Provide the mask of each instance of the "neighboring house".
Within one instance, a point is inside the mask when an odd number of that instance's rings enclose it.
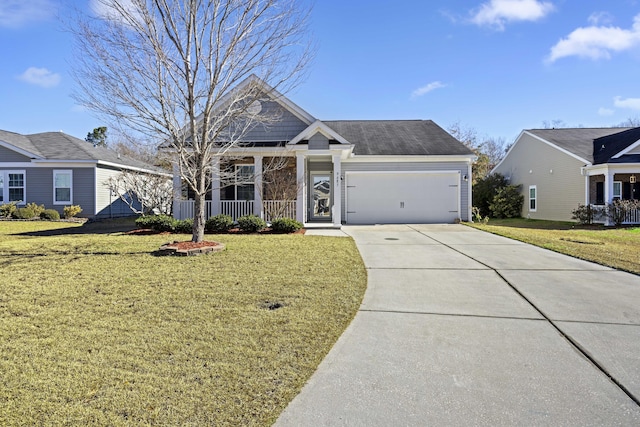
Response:
[[[269,221],[279,216],[292,217],[307,225],[315,224],[339,227],[344,224],[409,223],[452,223],[457,220],[468,221],[471,217],[471,166],[476,157],[469,149],[431,120],[376,120],[320,121],[254,76],[250,80],[262,85],[264,97],[251,108],[268,111],[279,118],[275,123],[254,128],[245,135],[239,147],[214,160],[213,169],[235,167],[238,175],[245,178],[238,185],[221,183],[214,172],[207,208],[207,216],[223,213],[236,217],[254,213]],[[277,179],[271,181],[263,176],[263,171],[275,156],[289,159],[287,169],[297,188],[288,199],[271,199],[270,186],[279,184]],[[192,217],[194,204],[181,184],[178,168],[174,165],[174,215],[179,218]],[[245,177],[253,177],[249,184]]]
[[[108,179],[124,170],[156,174],[160,173],[151,165],[123,156],[112,150],[97,146],[61,132],[53,132],[25,135],[0,130],[0,203],[17,202],[19,206],[28,203],[35,203],[58,211],[62,214],[64,206],[79,205],[83,210],[79,217],[107,217],[124,216],[133,214],[129,207],[119,199],[118,194],[113,194],[105,184]],[[171,174],[163,174],[169,179]]]
[[[536,219],[559,220],[571,220],[573,210],[580,205],[605,205],[617,199],[640,199],[640,128],[568,128],[566,129],[540,129],[524,130],[511,147],[503,160],[493,169],[492,173],[500,173],[509,179],[511,184],[522,185],[522,193],[526,196],[521,216]],[[637,218],[630,217],[630,222],[637,222]]]

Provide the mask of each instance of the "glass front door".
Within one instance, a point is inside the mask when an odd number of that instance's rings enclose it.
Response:
[[[311,177],[311,182],[312,186],[311,191],[311,218],[317,220],[331,220],[332,195],[331,182],[331,174],[325,174],[313,174]]]

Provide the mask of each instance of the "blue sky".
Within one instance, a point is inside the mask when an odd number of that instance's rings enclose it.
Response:
[[[319,119],[431,119],[445,128],[457,122],[483,135],[512,141],[522,129],[542,127],[544,122],[560,121],[568,126],[610,126],[640,115],[640,0],[593,1],[589,0],[402,0],[316,0],[311,19],[311,28],[318,46],[316,59],[309,69],[306,81],[288,95],[295,102]],[[70,95],[74,87],[70,72],[73,62],[71,35],[63,31],[57,16],[66,14],[71,4],[86,9],[90,1],[32,0],[1,0],[0,8],[0,129],[22,133],[32,133],[57,130],[82,138],[93,128],[104,124],[76,105]]]

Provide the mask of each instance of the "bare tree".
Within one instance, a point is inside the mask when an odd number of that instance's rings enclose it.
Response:
[[[113,194],[118,196],[134,213],[145,215],[151,212],[155,212],[165,214],[171,214],[173,190],[171,181],[167,176],[139,173],[132,171],[123,171],[117,175],[110,177],[104,184]]]
[[[194,193],[195,207],[193,241],[202,241],[204,237],[205,213],[205,195],[210,189],[207,183],[211,175],[220,172],[214,169],[212,160],[242,143],[244,135],[255,126],[276,120],[257,107],[256,101],[265,96],[265,86],[273,93],[284,93],[297,83],[312,55],[306,29],[308,11],[295,0],[94,0],[96,17],[80,16],[69,29],[75,34],[78,56],[75,79],[80,89],[74,96],[81,104],[116,123],[123,128],[163,142],[175,153],[180,175]]]
[[[494,167],[498,164],[505,154],[505,142],[504,138],[500,138],[480,137],[475,129],[464,126],[457,122],[448,127],[448,132],[470,149],[476,154],[477,158],[473,165],[473,183],[487,176]]]

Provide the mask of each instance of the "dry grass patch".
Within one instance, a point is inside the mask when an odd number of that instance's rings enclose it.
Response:
[[[609,228],[598,226],[581,226],[568,222],[545,221],[520,219],[510,219],[508,220],[491,220],[487,225],[479,224],[467,224],[476,228],[515,239],[579,258],[640,275],[640,228]]]
[[[0,267],[4,273],[0,293],[0,425],[270,425],[304,384],[356,313],[366,286],[366,272],[352,239],[296,235],[242,236],[225,235],[207,236],[228,246],[224,252],[196,257],[156,257],[150,254],[175,236],[131,236],[104,227],[87,234],[84,227],[67,224],[0,222]]]

